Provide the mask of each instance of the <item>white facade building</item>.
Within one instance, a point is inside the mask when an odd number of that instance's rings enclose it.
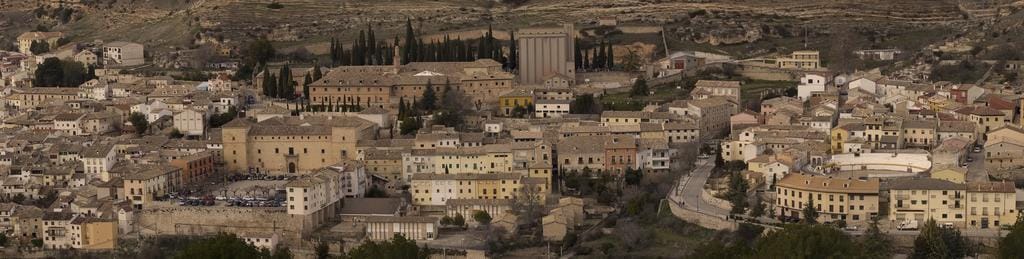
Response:
[[[827,82],[825,77],[820,75],[812,74],[806,74],[800,78],[800,82],[797,88],[798,91],[797,96],[801,101],[806,101],[815,93],[824,92]]]

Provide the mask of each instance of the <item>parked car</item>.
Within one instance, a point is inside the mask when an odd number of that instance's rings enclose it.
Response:
[[[969,157],[965,160],[968,162],[972,162],[975,160],[973,158]]]

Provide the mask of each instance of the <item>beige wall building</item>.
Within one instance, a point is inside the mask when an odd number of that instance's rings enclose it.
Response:
[[[415,62],[398,66],[347,66],[333,68],[321,79],[311,84],[309,96],[313,104],[357,104],[365,108],[371,106],[396,111],[401,100],[410,103],[420,98],[428,85],[434,88],[436,94],[440,97],[446,84],[454,90],[462,91],[474,107],[497,102],[498,97],[512,90],[514,75],[503,71],[500,63],[489,59],[482,59],[470,62]]]
[[[712,97],[723,97],[738,105],[742,104],[741,99],[741,81],[730,81],[708,80],[698,80],[694,88],[691,92],[692,99],[704,99]]]
[[[677,115],[696,118],[702,141],[726,134],[730,127],[730,119],[732,115],[736,113],[736,104],[729,102],[727,99],[719,97],[712,97],[712,98],[697,100],[680,100],[669,104],[669,111]]]
[[[412,176],[410,191],[414,205],[444,206],[449,199],[513,199],[524,186],[532,186],[542,199],[550,190],[546,179],[526,177],[520,174],[512,173],[466,174],[433,174],[421,173]]]
[[[519,66],[519,80],[520,84],[537,85],[544,83],[546,79],[557,76],[563,76],[571,79],[575,79],[575,60],[574,53],[576,32],[572,24],[566,24],[560,27],[546,28],[530,28],[517,30],[517,39]]]
[[[104,58],[108,59],[116,63],[109,65],[122,66],[135,66],[145,64],[144,53],[144,48],[142,44],[127,42],[112,42],[104,45]]]
[[[141,209],[147,204],[152,202],[158,197],[164,196],[180,183],[181,168],[169,165],[134,165],[123,169],[129,173],[123,174],[125,198],[131,201],[133,205],[136,209]]]
[[[304,117],[280,117],[269,119],[256,123],[243,119],[237,119],[223,126],[222,137],[224,148],[223,154],[227,171],[237,173],[257,170],[273,174],[286,173],[307,173],[339,162],[345,159],[354,159],[357,154],[357,141],[376,138],[377,130],[376,124],[356,117],[346,117],[306,116]]]
[[[896,224],[909,220],[915,220],[921,224],[932,218],[939,224],[950,223],[958,227],[963,227],[965,222],[965,215],[967,204],[966,200],[967,196],[966,185],[937,179],[923,178],[925,179],[915,179],[897,180],[891,185],[889,193],[889,219]]]
[[[803,50],[805,51],[794,51],[790,56],[782,58],[777,59],[776,62],[779,68],[800,69],[815,69],[820,68],[820,56],[819,51]]]
[[[1011,182],[976,182],[967,184],[967,226],[970,228],[997,228],[1014,224],[1020,214],[1017,210],[1014,184]]]
[[[19,52],[26,54],[32,54],[30,49],[32,42],[46,42],[49,46],[49,50],[54,50],[58,48],[58,41],[62,36],[62,32],[25,32],[17,37],[18,44],[18,48]]]
[[[82,216],[78,216],[71,221],[69,226],[71,237],[70,241],[73,248],[87,250],[112,250],[117,246],[118,232],[117,221]]]
[[[800,174],[788,174],[778,182],[777,187],[778,196],[775,202],[776,210],[780,215],[799,218],[803,218],[802,211],[808,202],[812,202],[815,208],[819,213],[817,222],[825,222],[843,220],[850,224],[866,224],[873,217],[877,216],[879,211],[879,179],[864,180],[836,179],[825,177]]]
[[[79,89],[75,88],[43,87],[34,87],[30,88],[11,88],[11,94],[5,97],[7,104],[16,108],[34,107],[53,102],[61,102],[74,100],[78,99],[78,95]]]
[[[344,197],[343,177],[341,173],[330,169],[323,169],[311,174],[302,176],[285,184],[287,200],[286,199],[287,212],[292,221],[292,226],[298,226],[301,233],[307,233],[336,218],[342,207],[342,201]]]

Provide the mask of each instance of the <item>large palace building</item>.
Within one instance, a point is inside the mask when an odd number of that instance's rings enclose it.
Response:
[[[375,139],[378,128],[376,124],[357,117],[346,117],[306,116],[304,117],[277,117],[257,122],[252,122],[245,119],[236,119],[223,126],[222,135],[224,161],[229,172],[237,172],[256,171],[274,173],[308,173],[339,162],[356,158],[356,145],[359,140]]]
[[[427,85],[434,87],[437,94],[440,95],[445,84],[450,84],[452,89],[461,90],[469,97],[475,107],[479,108],[485,105],[496,105],[498,97],[512,90],[514,75],[502,70],[502,65],[494,60],[481,59],[473,62],[414,62],[404,65],[366,66],[344,66],[331,69],[324,77],[310,85],[311,103],[357,104],[364,107],[375,106],[394,111],[402,99],[409,103],[421,98]]]

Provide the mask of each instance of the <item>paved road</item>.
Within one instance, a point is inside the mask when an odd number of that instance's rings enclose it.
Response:
[[[972,158],[973,162],[968,162],[968,170],[967,179],[968,181],[979,182],[989,181],[989,175],[984,167],[984,150],[978,153],[974,153],[972,148],[968,154],[968,157]]]
[[[687,176],[685,175],[680,178],[676,189],[669,194],[673,195],[672,199],[677,201],[682,200],[684,208],[690,209],[705,213],[723,217],[728,216],[728,211],[711,205],[700,198],[704,185],[708,179],[715,164],[709,159],[699,159],[695,164],[694,170]]]
[[[962,235],[968,237],[1005,237],[1010,231],[1004,231],[997,228],[983,229],[965,229],[961,228],[960,230]],[[889,235],[900,236],[916,236],[920,234],[920,230],[904,230],[882,229],[882,232]],[[866,232],[863,228],[858,230],[852,231],[846,230],[846,232],[852,235],[862,235]]]

